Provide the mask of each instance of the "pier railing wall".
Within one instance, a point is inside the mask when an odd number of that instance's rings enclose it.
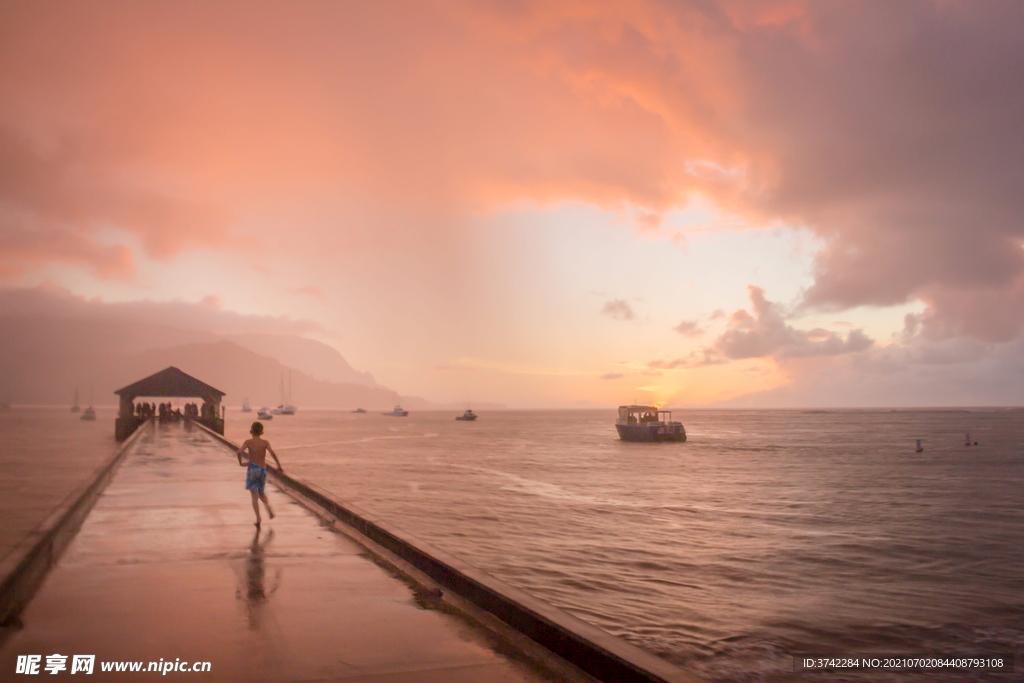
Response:
[[[109,483],[126,454],[144,430],[135,429],[115,455],[97,469],[91,478],[82,484],[37,527],[20,542],[0,563],[0,626],[17,625],[18,616],[40,587],[50,569],[55,565],[66,548],[71,542],[98,498]]]
[[[346,531],[378,558],[430,593],[441,595],[446,591],[497,620],[501,625],[585,672],[599,681],[622,683],[702,683],[699,679],[673,665],[524,592],[401,530],[369,512],[339,501],[326,491],[293,475],[279,473],[270,469],[271,477],[287,492],[322,517],[344,525]],[[234,453],[240,447],[218,433],[209,433]]]
[[[148,418],[142,417],[135,415],[130,415],[126,416],[120,416],[115,419],[115,438],[118,442],[122,442],[128,439]]]

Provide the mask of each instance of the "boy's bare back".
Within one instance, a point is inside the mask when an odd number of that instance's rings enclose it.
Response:
[[[240,452],[247,451],[248,460],[261,467],[266,468],[266,456],[268,451],[274,459],[278,466],[278,469],[282,469],[276,455],[270,445],[269,442],[255,435],[254,437],[245,441],[242,445]]]

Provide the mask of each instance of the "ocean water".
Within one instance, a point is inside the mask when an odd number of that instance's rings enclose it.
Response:
[[[0,411],[0,559],[6,557],[20,541],[37,526],[117,451],[112,429],[116,408],[97,408],[97,421],[82,421],[65,406],[60,408],[17,408]]]
[[[712,681],[991,681],[1020,680],[1024,642],[1024,411],[679,411],[690,438],[683,444],[629,444],[616,439],[613,411],[484,412],[476,423],[454,421],[455,413],[425,412],[402,418],[302,409],[296,416],[279,416],[266,424],[266,436],[290,471],[506,581]],[[793,674],[792,655],[800,652],[948,654],[1016,652],[1017,674],[949,672]],[[65,478],[87,466],[109,440],[113,420],[101,418],[94,428],[93,450],[50,457],[57,467],[64,457],[82,460]],[[253,417],[233,410],[228,413],[227,437],[241,442]],[[46,419],[70,423],[71,415],[53,413],[23,424],[38,429]],[[21,506],[17,495],[0,503],[3,511]],[[913,452],[916,438],[924,439],[924,453]],[[966,431],[979,446],[963,446]],[[12,411],[0,419],[9,428]]]

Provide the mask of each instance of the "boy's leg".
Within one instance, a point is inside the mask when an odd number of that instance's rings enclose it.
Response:
[[[259,525],[261,523],[261,519],[260,512],[258,504],[259,497],[256,492],[251,492],[252,504],[256,517],[256,525]]]
[[[272,519],[276,516],[270,506],[269,501],[264,492],[259,494],[259,499],[263,501],[265,505],[268,512],[270,518]]]

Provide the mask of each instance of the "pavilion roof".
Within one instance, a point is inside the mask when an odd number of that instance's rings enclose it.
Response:
[[[118,390],[113,392],[123,398],[133,399],[139,396],[170,397],[197,397],[205,399],[220,399],[225,393],[187,374],[172,366]]]

